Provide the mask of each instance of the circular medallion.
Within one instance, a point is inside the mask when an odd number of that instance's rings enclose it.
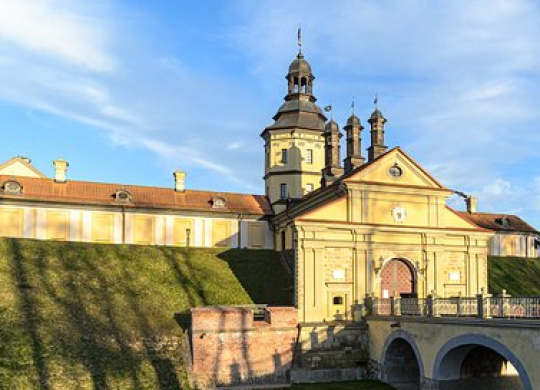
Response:
[[[388,171],[391,176],[397,178],[402,176],[403,174],[403,172],[401,168],[397,165],[392,165],[394,166],[390,167],[389,171]]]

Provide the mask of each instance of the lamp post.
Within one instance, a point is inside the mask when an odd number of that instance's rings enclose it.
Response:
[[[190,228],[186,228],[186,244],[189,249],[190,246],[190,240],[191,230]]]

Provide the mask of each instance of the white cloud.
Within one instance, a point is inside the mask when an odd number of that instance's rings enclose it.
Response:
[[[513,193],[513,189],[510,182],[501,178],[497,178],[496,180],[489,184],[484,187],[483,192],[484,194],[494,196],[502,196],[509,195]]]
[[[97,18],[88,17],[72,8],[81,7],[86,3],[76,0],[71,2],[60,0],[39,1],[33,0],[3,0],[0,4],[0,40],[40,55],[56,57],[71,64],[94,71],[109,72],[115,69],[117,63],[106,47],[110,38],[107,33],[108,29],[104,29],[103,22]]]

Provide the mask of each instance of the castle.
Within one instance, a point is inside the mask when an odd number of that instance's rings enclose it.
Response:
[[[27,157],[15,157],[0,166],[0,236],[100,243],[264,249],[277,249],[290,263],[295,273],[295,299],[300,321],[348,318],[350,305],[369,294],[375,296],[470,296],[487,289],[487,255],[537,257],[538,231],[515,215],[478,213],[474,196],[465,196],[467,212],[458,212],[447,206],[446,199],[456,193],[436,180],[399,147],[388,150],[385,141],[385,127],[387,120],[379,109],[375,109],[368,120],[370,140],[366,158],[363,154],[361,120],[353,114],[345,121],[346,157],[342,163],[340,146],[342,134],[334,119],[328,120],[316,102],[312,68],[300,51],[289,67],[287,75],[287,95],[274,117],[274,123],[263,130],[265,162],[265,196],[190,190],[186,185],[186,172],[174,171],[174,185],[168,188],[77,181],[68,179],[68,162],[62,159],[54,160],[55,178],[49,178],[35,168]]]

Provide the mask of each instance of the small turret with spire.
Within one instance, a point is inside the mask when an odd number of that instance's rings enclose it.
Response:
[[[368,121],[371,126],[371,145],[368,149],[368,161],[372,161],[380,156],[386,152],[388,148],[384,142],[384,126],[387,121],[378,107],[378,97],[376,96],[374,101],[375,109],[371,115],[370,119]]]
[[[359,118],[354,114],[354,99],[351,106],[352,110],[351,116],[348,118],[347,123],[344,129],[346,133],[347,141],[347,156],[344,161],[345,169],[345,173],[347,173],[362,165],[365,161],[361,152],[361,132],[364,127],[362,126]]]
[[[342,135],[337,124],[332,117],[327,123],[325,127],[324,138],[325,136],[325,167],[323,170],[323,176],[321,182],[323,186],[329,185],[343,175],[344,171],[340,164],[340,140]]]

